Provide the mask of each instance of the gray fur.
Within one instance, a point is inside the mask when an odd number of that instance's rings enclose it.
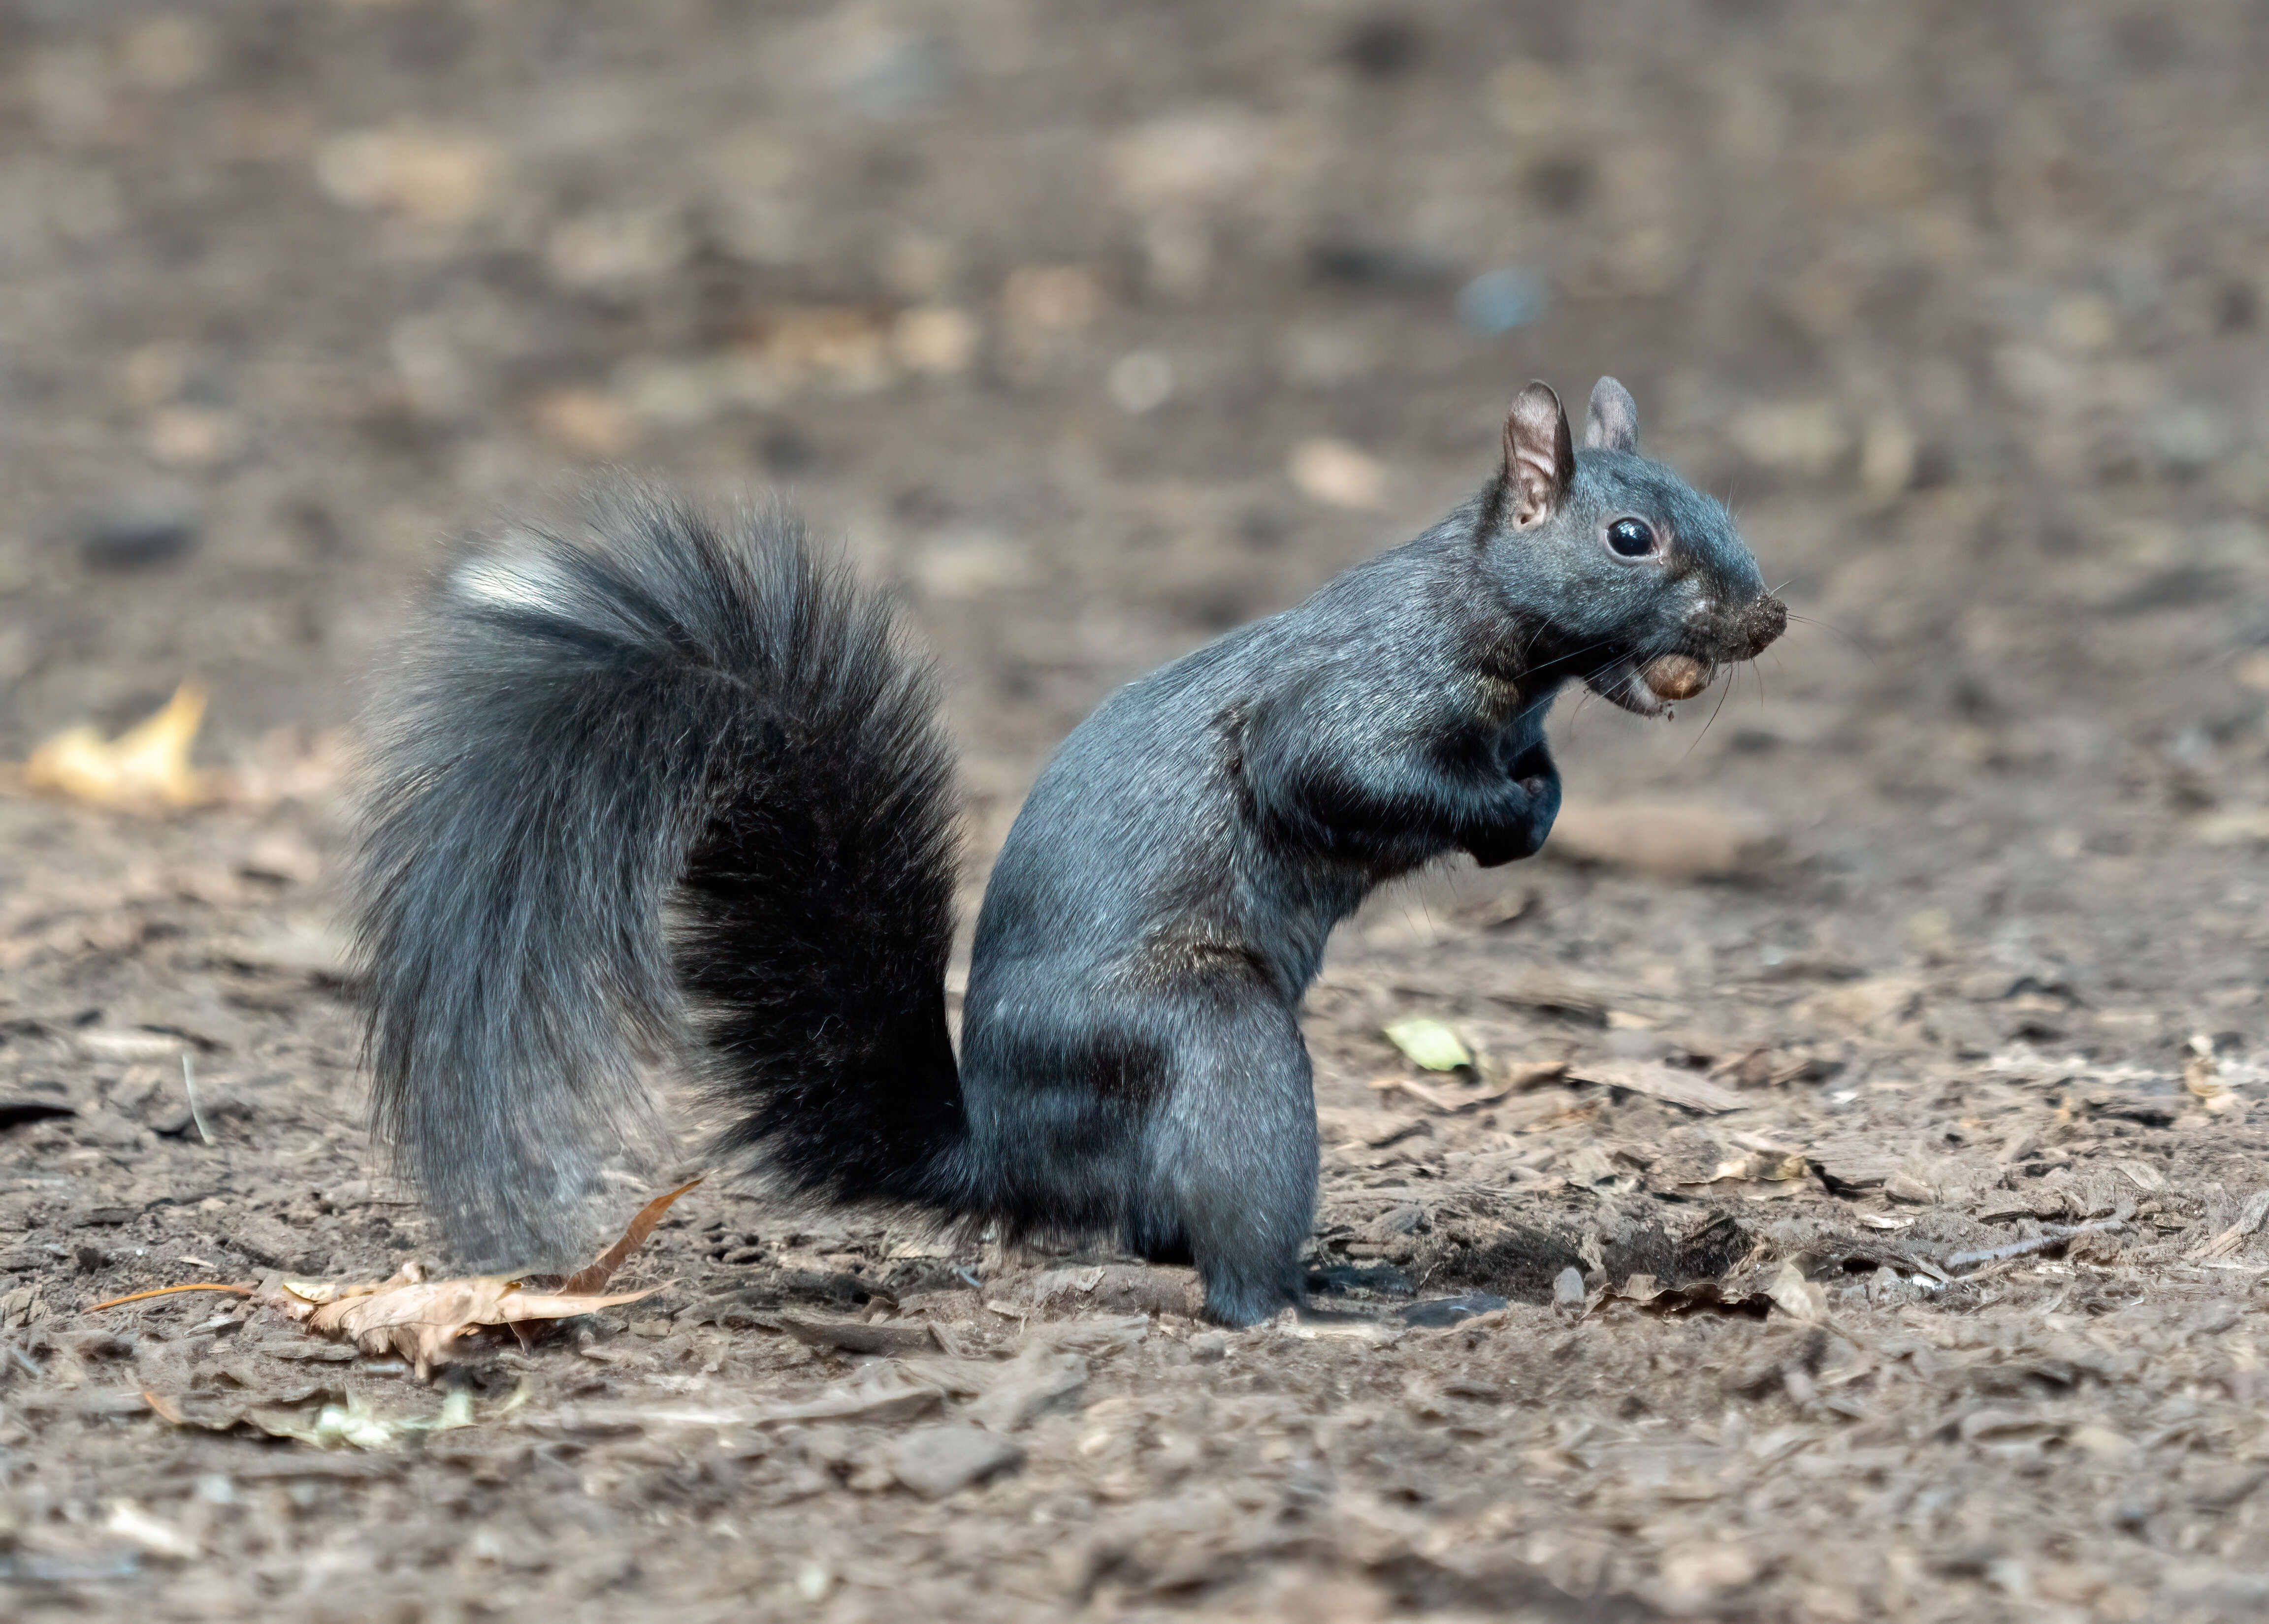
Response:
[[[1460,849],[1490,865],[1533,855],[1548,833],[1561,795],[1543,726],[1556,691],[1579,679],[1634,712],[1659,713],[1637,672],[1663,653],[1718,661],[1751,658],[1779,632],[1782,616],[1722,506],[1629,449],[1571,449],[1557,400],[1533,385],[1507,422],[1505,462],[1479,495],[1411,543],[1344,572],[1301,605],[1235,631],[1112,695],[1067,739],[1032,789],[994,866],[978,925],[957,1068],[927,995],[942,969],[935,917],[903,926],[802,876],[835,819],[868,830],[913,817],[904,852],[876,844],[854,882],[935,900],[952,874],[936,832],[944,786],[919,709],[904,709],[872,745],[837,751],[832,806],[801,845],[762,835],[788,777],[776,752],[761,771],[730,712],[689,709],[676,682],[626,682],[622,660],[588,661],[581,709],[595,746],[621,729],[674,743],[654,758],[566,746],[515,768],[536,778],[507,793],[554,804],[603,801],[619,815],[580,845],[520,822],[483,822],[487,850],[451,849],[479,902],[403,934],[399,897],[441,860],[400,814],[432,789],[400,776],[484,725],[425,705],[395,731],[373,894],[379,1033],[427,1033],[430,1014],[500,997],[491,980],[462,989],[402,973],[402,940],[462,969],[506,958],[521,941],[499,926],[542,909],[596,909],[580,940],[625,945],[560,957],[489,1026],[457,1024],[386,1074],[418,1163],[455,1166],[447,1135],[546,1201],[563,1189],[528,1133],[564,1134],[558,1166],[579,1170],[583,1080],[549,1063],[611,1065],[604,1045],[543,1042],[579,973],[625,989],[616,1003],[650,1030],[667,998],[645,975],[658,934],[652,875],[682,862],[702,960],[677,972],[718,1014],[709,1039],[719,1090],[747,1114],[732,1136],[817,1193],[921,1208],[1017,1234],[1110,1236],[1150,1257],[1195,1261],[1215,1317],[1246,1324],[1299,1298],[1298,1256],[1312,1220],[1318,1162],[1310,1074],[1297,1015],[1332,929],[1375,885]],[[871,683],[890,639],[827,639],[825,616],[872,612],[860,598],[764,619],[778,636],[821,639]],[[679,543],[665,523],[624,542],[645,578],[685,583],[676,622],[727,624],[700,609],[701,576],[667,565]],[[736,666],[746,708],[787,717],[787,753],[813,749],[777,687],[793,649]],[[506,564],[479,577],[487,624],[509,624],[545,571]],[[635,671],[707,658],[702,635],[643,637]],[[1603,538],[1618,518],[1644,520],[1664,543],[1646,558],[1618,557]],[[784,996],[795,965],[816,955],[847,966],[834,981]],[[883,1036],[847,1058],[828,1033],[889,1011]],[[617,636],[595,602],[575,611],[588,639]],[[1609,439],[1636,439],[1603,380]],[[475,1054],[498,1065],[484,1086],[466,1081]],[[728,535],[722,550],[801,544]],[[496,774],[477,774],[465,791],[504,794]],[[817,1084],[798,1065],[805,1052],[828,1058]],[[474,1051],[447,1033],[489,1031]],[[442,952],[432,929],[464,933]]]
[[[1637,416],[1636,403],[1629,391],[1613,377],[1603,377],[1597,381],[1589,402],[1585,444],[1588,448],[1630,453],[1637,452]]]

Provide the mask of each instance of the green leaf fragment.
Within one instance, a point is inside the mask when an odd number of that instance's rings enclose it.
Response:
[[[1463,1041],[1445,1022],[1429,1017],[1413,1016],[1388,1024],[1383,1030],[1387,1039],[1411,1061],[1427,1070],[1445,1071],[1473,1066],[1474,1058]]]

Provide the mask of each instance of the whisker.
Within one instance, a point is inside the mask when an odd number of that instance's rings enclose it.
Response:
[[[1739,683],[1737,678],[1726,685],[1704,725],[1681,757],[1681,761],[1690,757],[1710,731]]]
[[[1790,614],[1787,618],[1791,623],[1826,630],[1845,639],[1854,650],[1871,661],[1874,661],[1879,657],[1859,635],[1834,622],[1806,616]]]
[[[1517,658],[1525,668],[1527,659],[1543,636],[1549,628],[1549,623],[1540,617],[1532,629]]]

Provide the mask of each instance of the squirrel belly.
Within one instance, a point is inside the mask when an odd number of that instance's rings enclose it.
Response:
[[[1114,694],[1070,734],[1038,780],[994,864],[978,923],[957,1063],[942,991],[956,875],[953,771],[927,668],[901,648],[886,602],[813,556],[794,519],[775,509],[720,524],[663,494],[623,486],[596,498],[586,535],[520,529],[468,556],[444,579],[373,726],[359,920],[378,1126],[462,1246],[485,1261],[541,1264],[581,1250],[583,1209],[611,1158],[651,1125],[641,1062],[691,1060],[728,1125],[716,1148],[757,1161],[792,1192],[991,1225],[1004,1237],[1110,1238],[1150,1259],[1195,1263],[1214,1318],[1244,1325],[1297,1302],[1319,1176],[1315,1108],[1297,1011],[1333,929],[1376,884],[1455,851],[1491,865],[1534,854],[1561,801],[1542,722],[1557,690],[1578,679],[1628,710],[1659,710],[1639,673],[1753,658],[1784,624],[1724,510],[1636,452],[1636,410],[1619,384],[1600,380],[1580,458],[1556,396],[1532,384],[1507,417],[1504,464],[1480,495],[1414,541],[1337,576],[1303,604],[1230,634]]]

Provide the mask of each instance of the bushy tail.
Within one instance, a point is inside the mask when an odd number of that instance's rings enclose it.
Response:
[[[902,652],[887,604],[812,553],[786,512],[747,513],[720,525],[666,495],[626,486],[593,498],[587,535],[519,529],[467,555],[445,579],[373,726],[358,921],[379,1132],[422,1185],[461,1247],[485,1263],[551,1264],[576,1256],[588,1238],[581,1222],[606,1163],[654,1126],[638,1063],[676,1052],[693,1031],[714,1096],[738,1115],[723,1147],[760,1150],[790,1186],[839,1199],[954,1207],[961,1096],[942,1001],[956,867],[951,758],[926,670]]]

